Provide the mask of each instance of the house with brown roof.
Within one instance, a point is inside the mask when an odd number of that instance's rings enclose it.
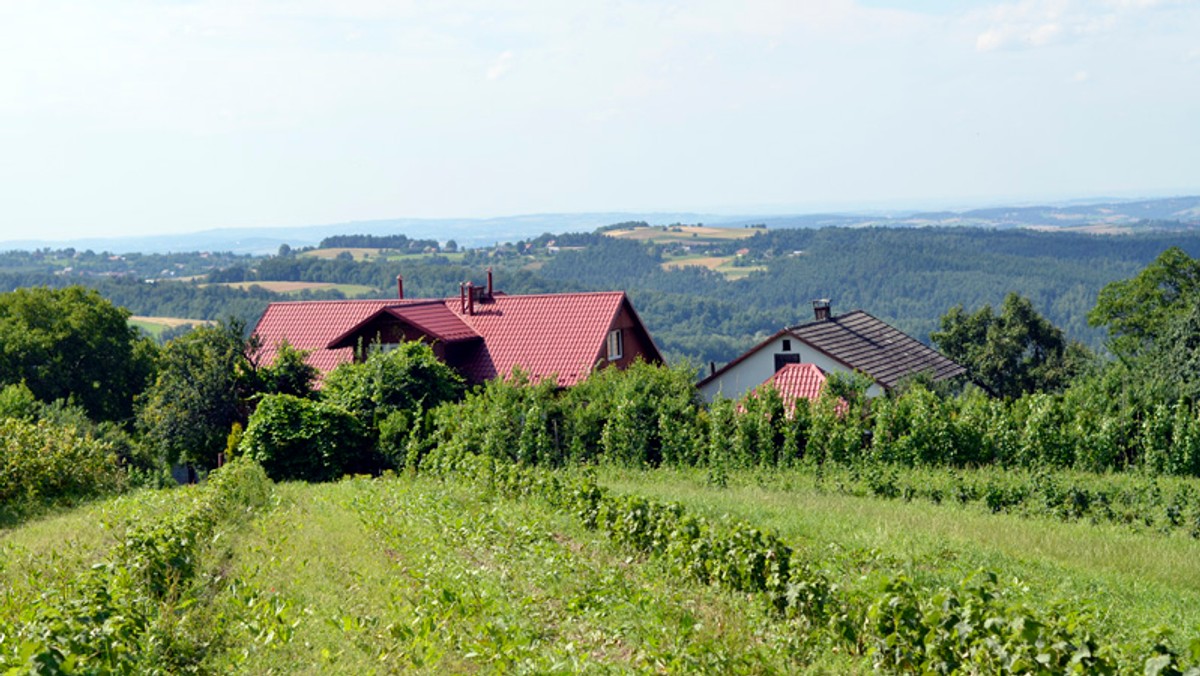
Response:
[[[705,398],[711,401],[719,395],[735,399],[777,377],[789,364],[811,364],[822,373],[862,373],[873,381],[867,392],[868,396],[876,396],[893,388],[905,379],[920,374],[928,374],[935,382],[965,375],[966,369],[928,346],[861,310],[833,317],[829,300],[814,301],[814,320],[781,330],[700,381],[697,386]],[[802,372],[786,373],[780,382],[787,383]],[[806,370],[804,387],[811,387],[812,371]]]
[[[653,364],[665,361],[624,292],[611,292],[511,295],[493,289],[490,269],[486,288],[463,283],[456,298],[404,299],[402,280],[398,279],[397,299],[271,302],[253,330],[262,344],[257,357],[262,364],[271,364],[282,341],[310,353],[307,359],[322,375],[362,354],[359,346],[379,345],[383,350],[405,341],[425,341],[431,345],[437,357],[460,372],[471,385],[511,374],[517,366],[536,381],[555,376],[560,387],[575,385],[595,369],[610,366],[624,368],[638,358]]]

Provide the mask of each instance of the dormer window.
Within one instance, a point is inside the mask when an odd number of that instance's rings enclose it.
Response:
[[[607,336],[607,358],[611,361],[616,360],[621,358],[623,354],[623,341],[621,329],[614,329],[609,332]]]

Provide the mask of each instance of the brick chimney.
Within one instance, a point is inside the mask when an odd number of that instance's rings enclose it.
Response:
[[[817,299],[812,301],[814,316],[816,321],[825,321],[831,319],[831,303],[829,299]]]

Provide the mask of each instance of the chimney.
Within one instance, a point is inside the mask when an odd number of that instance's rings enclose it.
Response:
[[[474,315],[475,294],[475,288],[473,282],[467,282],[466,285],[467,307],[467,315]]]
[[[404,298],[403,286],[403,282],[402,275],[397,275],[396,279],[398,295],[399,300]]]
[[[489,301],[490,301],[493,295],[493,269],[489,266],[487,269],[487,280],[486,295]]]
[[[466,291],[465,282],[460,282],[460,311],[465,314],[466,312]]]
[[[816,321],[825,321],[830,319],[831,315],[831,300],[827,299],[817,299],[812,301],[812,305],[814,310],[814,316]]]

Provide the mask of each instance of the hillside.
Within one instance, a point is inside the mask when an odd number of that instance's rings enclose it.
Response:
[[[545,232],[588,231],[615,223],[642,221],[652,225],[697,224],[735,228],[759,224],[773,229],[839,227],[901,227],[954,226],[958,227],[1070,229],[1109,234],[1150,230],[1195,228],[1200,224],[1200,195],[1165,198],[1130,200],[1076,200],[1060,204],[1033,205],[1001,205],[967,209],[941,210],[844,211],[820,213],[784,213],[605,212],[521,215],[489,218],[452,218],[430,219],[398,218],[293,227],[219,228],[199,232],[164,235],[99,237],[52,241],[33,238],[0,241],[0,250],[76,249],[125,253],[160,253],[198,251],[225,251],[239,254],[262,255],[274,253],[283,243],[298,248],[317,245],[324,238],[337,235],[362,234],[383,236],[401,233],[419,239],[456,240],[461,247],[486,247],[538,237]]]

